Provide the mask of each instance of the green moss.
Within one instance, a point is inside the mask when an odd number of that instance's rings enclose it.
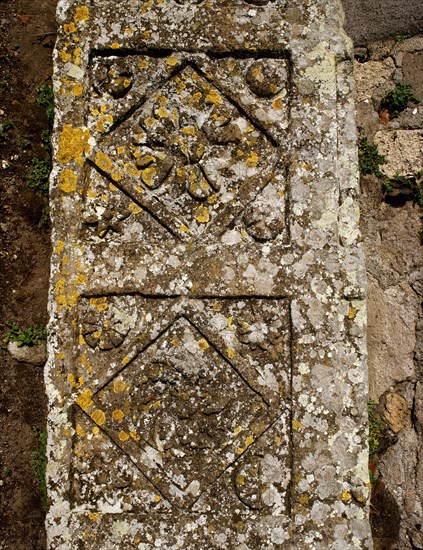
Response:
[[[377,145],[370,143],[366,137],[359,140],[359,164],[360,172],[364,175],[369,174],[373,174],[379,177],[384,177],[383,172],[379,169],[380,165],[386,164],[387,160],[384,156],[380,154]]]
[[[37,103],[42,106],[46,107],[46,112],[48,124],[51,129],[54,121],[54,99],[53,90],[51,85],[47,83],[44,83],[36,89],[37,97]]]
[[[19,328],[18,324],[13,322],[11,323],[6,323],[7,329],[4,339],[4,343],[15,342],[19,348],[20,347],[25,345],[28,346],[36,345],[45,340],[46,340],[46,330],[45,326],[34,324],[33,326],[23,329]]]
[[[410,35],[406,34],[398,34],[394,36],[394,40],[397,44],[398,43],[402,42],[410,37]]]
[[[397,83],[395,88],[387,93],[381,101],[381,110],[387,110],[391,118],[397,118],[401,112],[405,110],[409,102],[418,103],[421,101],[413,94],[411,85],[403,83]]]
[[[369,455],[375,454],[378,450],[380,445],[380,440],[383,433],[383,425],[381,421],[377,418],[375,414],[375,410],[378,404],[375,400],[368,400],[369,434],[368,442],[369,444]]]
[[[39,450],[32,452],[32,467],[37,480],[42,497],[42,506],[44,511],[46,511],[47,503],[46,467],[46,454],[47,434],[45,430],[41,430],[35,427],[33,429],[34,434],[38,441]]]
[[[41,193],[41,194],[48,195],[49,187],[49,178],[52,167],[51,158],[49,156],[44,159],[42,159],[35,157],[32,160],[32,167],[28,170],[27,175],[27,183],[30,188],[35,190]]]

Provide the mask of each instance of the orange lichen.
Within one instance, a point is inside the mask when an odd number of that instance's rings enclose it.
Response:
[[[99,409],[95,409],[91,415],[92,420],[97,424],[101,426],[102,425],[105,423],[106,419],[105,413],[101,410]]]
[[[58,140],[58,150],[56,158],[59,163],[66,164],[73,161],[82,166],[84,161],[84,157],[90,150],[90,146],[88,142],[90,134],[88,129],[78,128],[68,124],[65,124]]]
[[[77,397],[76,402],[84,411],[88,410],[93,404],[92,397],[93,394],[91,390],[87,389],[86,389]]]

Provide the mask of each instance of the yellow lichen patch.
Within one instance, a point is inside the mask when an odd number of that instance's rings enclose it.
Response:
[[[254,438],[252,436],[248,436],[245,441],[245,447],[247,447],[251,445],[254,441]]]
[[[142,208],[136,204],[134,203],[130,203],[128,208],[132,213],[137,214],[141,212],[142,210]]]
[[[165,118],[169,116],[169,111],[168,111],[162,106],[160,106],[157,110],[157,115],[161,118]]]
[[[351,306],[349,309],[348,313],[347,315],[348,319],[352,320],[356,317],[358,310],[355,308]]]
[[[166,61],[166,65],[170,68],[176,66],[179,62],[178,58],[177,58],[174,56],[170,56]]]
[[[72,34],[70,33],[75,33],[77,29],[75,23],[73,22],[68,23],[64,24],[63,28],[65,33]]]
[[[238,426],[234,428],[233,432],[236,436],[237,435],[246,429],[242,426]]]
[[[304,427],[303,426],[302,423],[294,419],[292,421],[292,427],[297,430],[298,430]]]
[[[85,433],[84,429],[81,425],[77,425],[75,428],[75,432],[78,437],[85,437],[86,434]]]
[[[113,122],[113,116],[109,113],[104,113],[104,111],[103,107],[105,107],[106,106],[102,106],[102,111],[103,111],[100,116],[101,117],[99,121],[97,123],[96,127],[99,132],[104,132],[110,127]]]
[[[252,150],[249,156],[246,161],[247,166],[250,167],[256,167],[259,161],[259,157],[257,153],[253,151]]]
[[[144,169],[141,174],[143,182],[150,187],[154,185],[154,179],[157,173],[157,171],[155,167],[151,166]]]
[[[227,356],[229,359],[233,359],[235,357],[235,353],[234,349],[227,349]]]
[[[82,22],[88,20],[89,20],[89,10],[87,6],[80,6],[75,8],[74,22]]]
[[[128,27],[126,29],[125,27],[124,34],[127,36],[132,36],[134,34],[134,30],[132,28]]]
[[[120,393],[124,392],[127,388],[127,386],[123,380],[119,379],[115,381],[113,385],[113,389],[114,393]]]
[[[235,481],[237,483],[235,484],[240,486],[245,485],[245,477],[243,475],[239,474],[238,476],[237,474]]]
[[[203,338],[202,338],[197,341],[197,342],[201,350],[203,350],[203,351],[209,348],[209,345],[207,341]]]
[[[62,240],[58,240],[56,244],[55,251],[56,254],[61,254],[61,253],[63,250],[65,244]]]
[[[77,97],[83,94],[83,85],[80,83],[78,83],[74,85],[73,89],[73,93],[75,97]]]
[[[179,230],[183,232],[187,233],[189,232],[189,228],[186,225],[182,224],[181,226],[180,224]]]
[[[119,440],[125,442],[123,441],[127,441],[129,438],[129,434],[122,430],[119,434]]]
[[[84,161],[84,156],[89,152],[90,148],[88,142],[90,134],[88,129],[76,128],[68,124],[65,124],[58,140],[57,162],[66,164],[72,161],[76,162],[82,166]]]
[[[149,38],[150,40],[151,35],[151,31],[146,30],[146,31],[143,32],[144,39],[148,40]]]
[[[349,502],[352,498],[352,494],[347,491],[344,490],[342,493],[342,501],[347,502]]]
[[[215,304],[214,302],[212,308],[214,312],[220,312],[222,308],[222,306],[219,302],[215,302]]]
[[[222,99],[222,98],[219,93],[215,90],[213,90],[213,89],[209,91],[205,97],[205,101],[208,103],[214,104],[216,105],[221,103]]]
[[[94,298],[90,298],[90,305],[97,308],[98,311],[103,311],[108,309],[107,298],[108,297],[101,297],[97,298],[93,297]]]
[[[84,381],[84,378],[82,377],[78,377],[76,378],[71,372],[67,377],[67,381],[75,388],[79,388],[83,385]]]
[[[132,359],[128,356],[125,356],[122,361],[123,366],[124,365],[127,365],[131,360]]]
[[[149,65],[148,61],[144,58],[142,58],[138,63],[138,68],[143,69],[147,68]]]
[[[207,203],[211,205],[216,203],[218,199],[217,195],[214,194],[209,197],[208,196]]]
[[[95,435],[99,434],[100,432],[100,428],[99,430],[98,426],[94,426],[92,429],[92,433]]]
[[[67,193],[75,192],[77,185],[77,176],[74,171],[69,169],[65,169],[60,173],[59,180],[59,186],[61,190]]]
[[[115,42],[114,41],[111,45],[111,48],[114,49],[118,49],[122,46],[119,43]]]
[[[71,54],[69,53],[64,49],[63,49],[59,51],[59,55],[63,63],[67,63],[71,58]]]
[[[135,431],[131,431],[130,434],[131,438],[135,440],[136,441],[140,441],[140,436],[138,436],[138,435]]]
[[[300,504],[305,505],[307,505],[309,501],[309,497],[307,495],[303,495],[299,497],[299,500]]]
[[[277,436],[274,438],[274,442],[277,447],[281,446],[282,442],[281,438]]]
[[[160,495],[156,495],[155,499],[156,503],[158,503],[162,500],[161,499]]]
[[[210,220],[210,215],[209,211],[206,207],[202,206],[200,206],[195,210],[194,215],[195,219],[200,223],[208,223]]]
[[[93,522],[97,521],[100,518],[101,514],[97,513],[90,513],[89,515],[89,519]]]
[[[281,199],[284,197],[284,191],[282,189],[278,189],[278,194]]]
[[[196,136],[196,129],[192,126],[187,126],[182,129],[182,133],[186,135]]]
[[[95,409],[91,415],[92,420],[97,424],[101,426],[102,425],[105,423],[106,419],[105,413],[101,410],[99,409]]]
[[[93,394],[91,390],[87,389],[86,389],[77,397],[76,402],[84,411],[88,410],[93,404],[92,397]]]
[[[112,411],[112,416],[114,420],[119,421],[121,421],[124,417],[125,415],[123,411],[119,409]]]

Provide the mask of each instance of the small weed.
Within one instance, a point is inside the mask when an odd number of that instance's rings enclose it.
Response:
[[[45,430],[41,430],[35,427],[33,429],[34,434],[38,441],[39,446],[38,450],[32,453],[32,467],[35,475],[38,481],[39,488],[42,495],[42,506],[44,511],[46,511],[47,505],[47,497],[46,474],[46,454],[47,434]]]
[[[359,140],[359,166],[361,174],[373,174],[379,177],[384,177],[384,175],[380,169],[379,166],[387,163],[387,159],[382,155],[379,152],[377,145],[370,143],[366,137]]]
[[[40,219],[39,224],[44,227],[48,226],[48,225],[50,222],[50,210],[48,206],[43,209]]]
[[[393,192],[394,188],[392,184],[390,179],[388,177],[384,177],[383,180],[382,187],[383,185],[383,190],[385,193],[389,193]]]
[[[17,141],[17,145],[20,149],[25,150],[27,150],[31,148],[32,146],[31,142],[29,140],[22,138]]]
[[[12,129],[14,127],[14,123],[12,121],[8,120],[7,120],[2,123],[1,124],[2,132],[5,133]]]
[[[29,170],[27,174],[27,182],[29,187],[41,193],[41,194],[48,195],[49,187],[49,177],[52,167],[51,159],[49,156],[44,159],[42,159],[35,157],[31,160],[33,165]]]
[[[51,152],[52,146],[52,141],[51,143],[52,135],[51,130],[49,129],[44,129],[41,133],[41,141],[43,146],[47,151]]]
[[[400,197],[403,201],[412,200],[414,204],[423,207],[423,170],[408,176],[396,174],[391,178],[384,178],[383,184],[384,190],[391,198]]]
[[[374,412],[377,406],[377,402],[373,400],[368,400],[369,434],[368,442],[369,444],[369,454],[372,455],[378,451],[380,443],[380,439],[382,435],[383,431],[383,425],[381,421],[376,417]]]
[[[395,42],[398,43],[402,42],[410,37],[410,35],[406,34],[398,34],[393,37]]]
[[[387,93],[381,101],[381,111],[385,110],[388,111],[390,118],[397,118],[401,112],[405,110],[409,102],[418,103],[421,101],[412,93],[411,85],[403,83],[397,83],[395,88]]]
[[[7,323],[6,326],[8,327],[4,338],[4,343],[15,342],[18,347],[36,345],[45,340],[46,340],[46,330],[45,326],[34,324],[33,326],[23,329],[19,328],[18,323]]]
[[[46,107],[46,112],[48,124],[51,129],[54,121],[54,99],[53,90],[51,85],[47,83],[43,83],[36,89],[37,97],[37,103],[42,106]]]

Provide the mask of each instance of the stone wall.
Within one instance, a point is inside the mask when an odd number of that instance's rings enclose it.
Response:
[[[384,426],[378,453],[370,459],[377,464],[377,474],[384,487],[374,498],[374,509],[371,515],[376,548],[399,549],[423,548],[422,516],[423,488],[422,444],[423,420],[422,310],[422,270],[423,262],[420,238],[422,209],[411,200],[410,189],[404,182],[388,193],[383,191],[382,179],[369,175],[361,177],[361,194],[362,230],[366,251],[368,287],[368,341],[370,398],[379,403],[375,413]],[[400,82],[411,84],[414,95],[423,100],[423,37],[417,36],[398,42],[393,39],[370,43],[366,47],[356,48],[356,67],[358,124],[361,135],[375,143],[389,162],[379,167],[390,179],[396,174],[415,177],[418,171],[423,169],[423,103],[412,103],[395,119],[381,112],[381,99]]]

